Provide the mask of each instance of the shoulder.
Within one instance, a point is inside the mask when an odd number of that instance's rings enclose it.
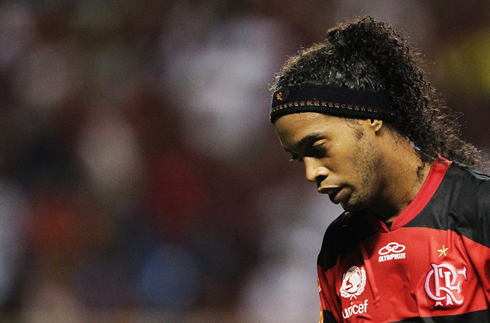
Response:
[[[480,217],[490,217],[490,176],[476,170],[469,168],[465,166],[456,164],[455,167],[459,167],[465,175],[462,177],[464,178],[463,182],[465,186],[461,188],[464,193],[464,197],[469,201],[473,201],[478,209],[476,213]],[[478,219],[479,221],[482,219]]]
[[[450,166],[448,170],[449,173],[458,174],[465,177],[472,178],[478,181],[489,181],[490,179],[490,175],[484,173],[473,168],[460,163],[456,162],[453,161]]]
[[[484,196],[488,197],[488,193],[490,192],[490,176],[467,166],[454,162],[453,162],[449,168],[443,181],[441,187],[444,190],[465,198],[469,201],[473,201]]]
[[[449,207],[449,213],[455,222],[458,232],[471,239],[479,242],[490,247],[490,242],[487,236],[486,228],[490,225],[490,176],[469,167],[454,162],[448,170],[447,175],[443,183],[441,192],[447,196]]]

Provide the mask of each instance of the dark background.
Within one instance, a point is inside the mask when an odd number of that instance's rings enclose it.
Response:
[[[325,228],[340,211],[305,180],[301,166],[288,163],[289,155],[282,151],[268,120],[269,98],[268,86],[287,57],[323,38],[327,29],[346,19],[368,14],[391,23],[414,42],[428,61],[429,80],[441,91],[451,109],[462,112],[463,136],[485,151],[490,146],[490,3],[486,1],[431,1],[221,0],[138,1],[78,0],[0,0],[0,310],[2,322],[317,322],[319,310],[316,282],[316,257]]]

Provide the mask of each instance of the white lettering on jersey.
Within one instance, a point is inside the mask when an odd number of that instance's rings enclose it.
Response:
[[[405,246],[396,242],[390,242],[385,246],[381,248],[378,252],[379,256],[378,261],[381,262],[388,261],[396,259],[405,259],[406,255],[406,254],[402,252],[405,250]]]
[[[352,302],[350,307],[343,309],[342,314],[343,318],[346,319],[354,315],[362,314],[367,312],[368,302],[367,298],[363,303],[355,304],[353,303]]]

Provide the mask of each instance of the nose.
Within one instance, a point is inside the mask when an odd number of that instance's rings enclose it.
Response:
[[[314,158],[308,157],[304,157],[303,160],[305,166],[306,176],[307,180],[311,182],[316,182],[319,177],[320,177],[324,178],[328,176],[328,170],[325,166],[321,165],[319,160]]]

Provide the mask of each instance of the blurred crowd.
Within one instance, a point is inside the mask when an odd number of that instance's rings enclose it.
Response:
[[[287,57],[323,38],[326,30],[338,22],[367,14],[388,21],[411,38],[428,60],[429,79],[441,90],[451,108],[462,112],[463,135],[485,151],[490,145],[490,130],[485,121],[490,120],[490,4],[482,1],[417,1],[233,0],[119,0],[2,0],[0,8],[0,319],[15,322],[316,322],[319,308],[316,291],[316,257],[325,228],[340,211],[305,182],[301,166],[288,163],[268,120],[269,84]]]

